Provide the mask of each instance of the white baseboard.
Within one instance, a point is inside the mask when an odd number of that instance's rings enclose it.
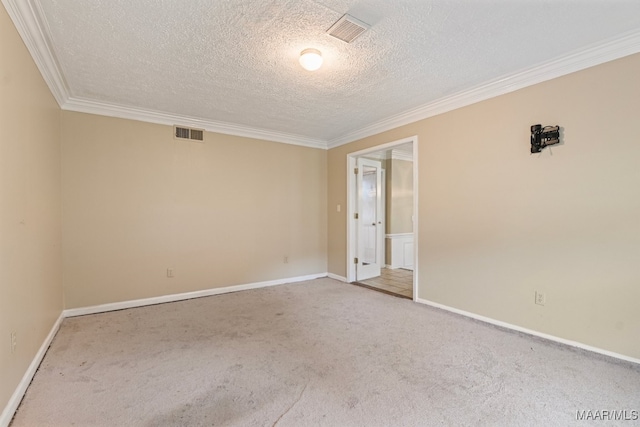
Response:
[[[30,383],[47,351],[61,324],[64,317],[64,313],[61,313],[29,366],[8,402],[0,416],[0,427],[8,427]]]
[[[397,269],[401,269],[410,271],[414,271],[414,269],[413,267],[399,266],[389,265],[385,265],[384,268],[393,270]]]
[[[132,308],[184,300],[221,294],[254,289],[284,284],[306,281],[324,277],[327,277],[327,273],[319,273],[317,274],[267,281],[209,289],[205,290],[140,299],[71,309],[64,310],[63,314],[65,318]]]
[[[427,305],[457,314],[487,323],[545,339],[585,350],[636,364],[640,364],[640,359],[635,358],[606,350],[591,346],[578,342],[558,337],[504,322],[455,308],[420,298],[416,298],[414,301]]]
[[[64,318],[111,311],[177,301],[253,289],[298,282],[302,282],[319,278],[328,277],[327,273],[320,273],[310,275],[232,286],[204,290],[128,301],[66,310],[62,312],[49,333],[0,416],[0,427],[8,427],[25,393],[61,323]]]
[[[347,278],[342,276],[337,275],[332,273],[327,273],[327,277],[329,277],[329,278],[343,282],[347,283]]]
[[[298,282],[302,282],[319,278],[326,277],[347,283],[347,278],[330,273],[319,273],[311,275],[225,287],[171,295],[73,309],[64,310],[56,321],[0,416],[0,427],[8,427],[28,387],[62,322],[64,318],[131,308],[208,296]],[[553,336],[451,307],[416,297],[417,302],[484,322],[571,346],[640,365],[640,359],[634,358],[577,342]]]

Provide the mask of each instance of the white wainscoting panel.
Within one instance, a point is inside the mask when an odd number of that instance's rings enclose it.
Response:
[[[386,234],[385,237],[387,245],[391,248],[390,252],[391,258],[388,263],[387,267],[393,269],[398,268],[402,268],[410,270],[414,269],[413,261],[414,259],[414,237],[413,233],[399,233],[395,234]]]

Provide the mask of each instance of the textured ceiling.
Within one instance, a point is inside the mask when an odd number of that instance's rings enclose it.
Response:
[[[42,12],[40,19],[71,97],[297,135],[328,141],[386,118],[537,65],[640,28],[640,1],[596,0],[352,0],[32,0]],[[346,12],[370,24],[372,28],[350,45],[331,37],[324,32]],[[320,49],[325,59],[323,67],[314,73],[303,70],[298,63],[299,51],[309,47]]]

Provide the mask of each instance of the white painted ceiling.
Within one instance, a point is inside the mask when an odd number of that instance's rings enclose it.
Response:
[[[595,63],[640,51],[640,0],[209,0],[29,0],[40,29],[51,57],[48,67],[57,68],[63,108],[125,115],[159,117],[175,122],[181,118],[209,129],[227,126],[230,133],[272,132],[275,139],[334,145],[376,130],[376,123],[402,124],[391,119],[416,111],[428,116],[429,105],[524,75],[532,76],[571,58],[598,54],[603,46],[608,56],[551,73],[549,78]],[[370,29],[350,45],[329,36],[324,32],[346,12],[371,25]],[[311,47],[321,50],[325,63],[318,72],[305,71],[298,64],[299,51]],[[494,94],[519,88],[514,84],[500,89]],[[21,0],[2,0],[9,5]],[[526,82],[544,81],[542,76]]]

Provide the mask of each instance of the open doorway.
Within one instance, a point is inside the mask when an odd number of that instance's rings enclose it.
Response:
[[[348,265],[348,281],[398,296],[413,299],[417,297],[417,220],[417,137],[412,137],[352,153],[347,156],[348,172]]]

